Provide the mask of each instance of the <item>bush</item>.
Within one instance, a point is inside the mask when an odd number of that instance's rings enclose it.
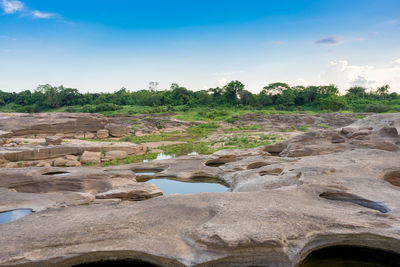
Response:
[[[334,111],[344,110],[348,108],[348,105],[345,97],[331,94],[331,95],[328,96],[324,98],[320,99],[320,103],[322,107],[322,108]]]
[[[95,112],[109,111],[113,111],[121,109],[122,107],[118,105],[111,103],[101,103],[103,104],[96,105],[94,111],[95,109]]]
[[[370,104],[372,105],[367,105],[366,107],[366,111],[369,112],[379,113],[388,112],[391,108],[391,107],[380,104]]]

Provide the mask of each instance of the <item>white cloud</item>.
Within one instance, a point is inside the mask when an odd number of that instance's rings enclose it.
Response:
[[[32,12],[32,14],[35,18],[46,19],[51,18],[55,16],[56,15],[52,13],[48,13],[35,10],[35,11]]]
[[[341,93],[345,93],[347,89],[355,85],[357,85],[375,89],[379,86],[387,84],[391,85],[391,90],[400,93],[400,59],[398,59],[385,66],[357,65],[352,65],[346,60],[331,61],[327,67],[323,70],[315,80],[300,79],[288,81],[287,82],[290,86],[301,85],[307,86],[310,85],[324,85],[333,84],[337,85]]]
[[[5,14],[12,14],[17,12],[23,9],[24,8],[24,4],[22,2],[15,0],[2,0],[1,2],[1,6]]]
[[[222,78],[217,81],[217,86],[222,87],[229,83],[229,80],[225,78]]]
[[[400,93],[400,66],[395,64],[379,67],[367,65],[350,65],[347,60],[340,60],[338,61],[332,61],[329,66],[321,75],[321,79],[327,83],[333,83],[339,86],[342,92],[343,92],[353,85],[360,85],[374,88],[386,84],[391,85],[392,89]]]
[[[5,14],[13,14],[18,12],[22,12],[23,14],[24,15],[31,16],[35,18],[42,19],[47,19],[52,18],[56,16],[56,14],[52,13],[44,12],[37,10],[33,10],[28,7],[25,6],[23,2],[16,0],[1,0],[0,5],[3,10]]]
[[[244,72],[241,70],[239,71],[229,71],[225,72],[215,73],[215,76],[229,76],[242,73]]]

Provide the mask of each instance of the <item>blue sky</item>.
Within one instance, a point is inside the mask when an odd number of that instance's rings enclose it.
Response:
[[[166,1],[36,0],[0,0],[0,91],[18,91],[35,88],[40,84],[51,84],[77,88],[84,92],[114,91],[124,86],[131,90],[147,89],[149,81],[158,81],[160,90],[168,88],[174,82],[193,90],[199,90],[222,85],[231,80],[241,80],[249,91],[257,92],[268,83],[279,81],[287,82],[292,85],[325,84],[336,83],[343,93],[349,86],[357,84],[373,88],[388,83],[394,91],[400,92],[400,4],[399,0],[295,1],[224,1]]]

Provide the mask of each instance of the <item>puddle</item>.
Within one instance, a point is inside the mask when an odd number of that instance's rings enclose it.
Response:
[[[190,182],[188,181],[183,182],[173,178],[160,178],[150,179],[145,182],[155,184],[162,190],[164,195],[175,194],[188,194],[204,192],[228,192],[228,187],[227,187],[220,183],[220,181],[212,178],[204,178],[196,177],[198,178],[193,178]]]
[[[136,175],[139,176],[154,176],[155,174],[155,172],[136,172]]]
[[[57,172],[52,172],[44,173],[43,175],[58,176],[65,176],[70,174],[72,173],[68,172],[59,171]]]
[[[175,155],[168,155],[163,153],[159,153],[155,159],[154,160],[150,160],[150,161],[147,159],[143,160],[143,162],[147,162],[159,160],[162,160],[175,158]]]
[[[33,212],[29,209],[15,209],[17,210],[13,210],[4,212],[0,212],[0,224],[1,224],[14,221],[19,219]]]
[[[336,192],[325,192],[321,194],[320,193],[320,197],[330,200],[341,201],[349,202],[355,204],[371,209],[376,210],[382,213],[386,213],[391,211],[392,210],[382,203],[372,201],[352,194],[340,192],[334,193]]]

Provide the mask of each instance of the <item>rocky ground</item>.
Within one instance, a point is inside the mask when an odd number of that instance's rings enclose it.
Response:
[[[6,119],[13,121],[8,125],[0,119],[0,128],[3,132],[4,144],[0,152],[4,168],[0,168],[0,211],[29,208],[35,212],[11,223],[0,224],[0,266],[69,266],[89,262],[122,259],[138,260],[161,266],[297,266],[312,252],[321,248],[342,245],[361,246],[400,254],[399,210],[400,204],[400,113],[376,115],[334,114],[308,115],[271,115],[249,114],[238,118],[234,124],[221,123],[218,129],[201,140],[212,145],[233,135],[251,134],[259,137],[268,134],[277,136],[267,145],[244,149],[222,149],[210,155],[190,155],[169,159],[105,167],[98,165],[114,158],[146,153],[147,145],[119,141],[123,134],[139,136],[160,132],[156,123],[133,120],[138,126],[132,129],[131,118],[107,118],[93,114],[94,124],[89,117],[93,115],[72,114],[31,115],[11,114]],[[153,171],[152,178],[167,177],[189,182],[200,178],[216,180],[230,188],[228,193],[173,194],[165,196],[155,184],[141,182],[145,179],[139,173]],[[177,120],[165,115],[163,129],[183,132],[194,124]],[[28,163],[41,161],[42,165]],[[72,162],[67,165],[55,162]]]

